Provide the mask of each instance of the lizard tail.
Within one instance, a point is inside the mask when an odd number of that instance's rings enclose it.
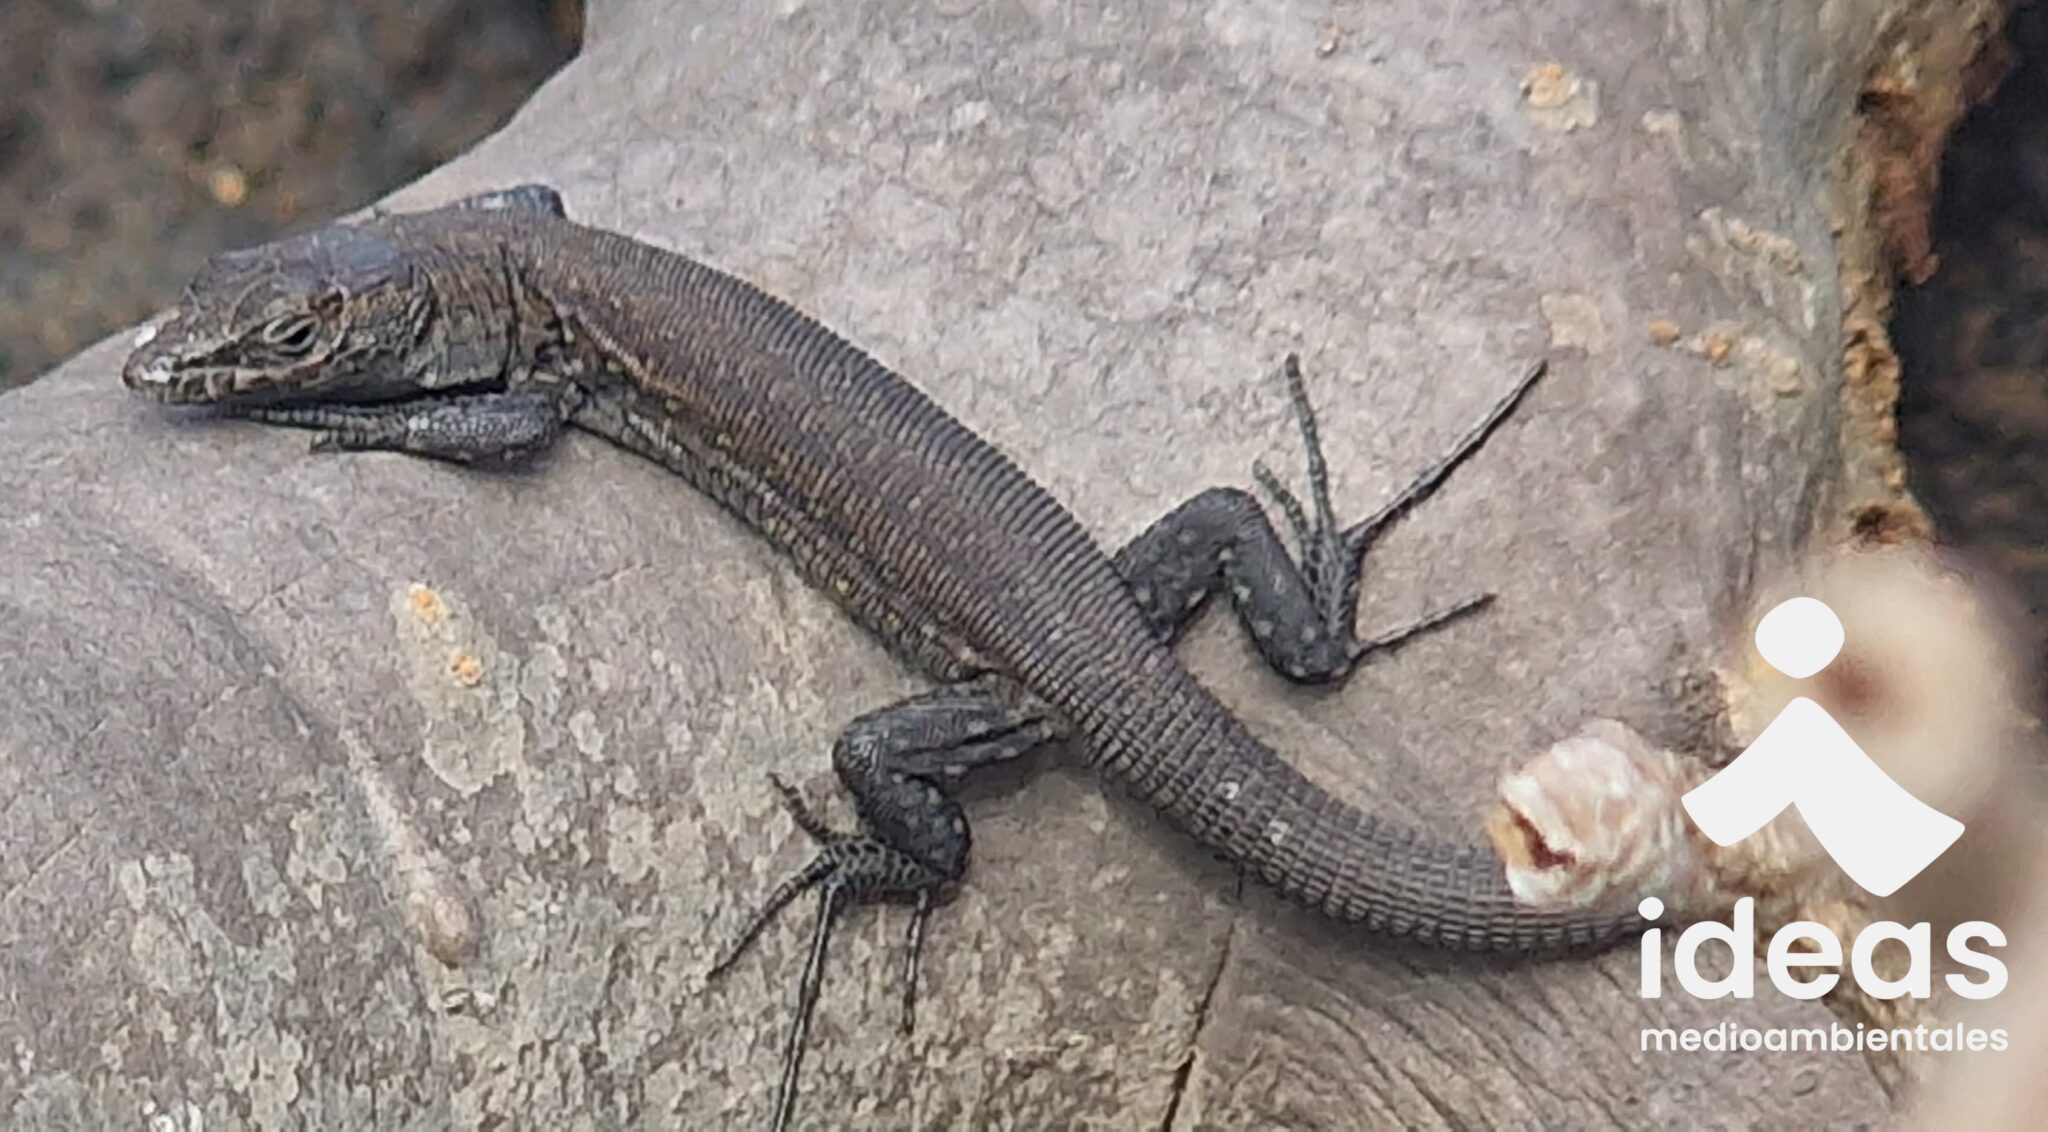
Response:
[[[1502,861],[1489,848],[1456,842],[1363,811],[1312,782],[1256,739],[1219,705],[1213,713],[1195,705],[1213,699],[1188,676],[1186,695],[1177,697],[1183,710],[1159,719],[1147,738],[1140,720],[1118,720],[1117,735],[1098,735],[1099,763],[1133,788],[1171,822],[1249,870],[1288,897],[1341,921],[1362,923],[1368,930],[1433,946],[1464,951],[1540,955],[1598,949],[1652,926],[1634,910],[1549,910],[1524,906],[1509,891]]]

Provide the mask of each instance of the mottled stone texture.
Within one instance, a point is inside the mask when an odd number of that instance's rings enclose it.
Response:
[[[493,140],[398,197],[400,208],[533,177],[559,184],[579,217],[710,259],[796,301],[892,363],[1013,454],[1107,540],[1120,541],[1201,484],[1247,482],[1255,458],[1291,470],[1298,457],[1274,367],[1287,349],[1305,353],[1343,506],[1362,514],[1426,462],[1538,354],[1554,369],[1518,419],[1372,559],[1366,628],[1487,588],[1498,607],[1314,695],[1268,677],[1219,618],[1185,650],[1257,730],[1330,786],[1400,816],[1471,831],[1498,771],[1600,714],[1682,744],[1700,725],[1668,692],[1715,660],[1719,615],[1799,547],[1835,486],[1839,301],[1824,215],[1884,4],[1592,0],[1368,3],[593,3],[587,50]],[[0,1108],[12,1126],[726,1127],[766,1114],[806,925],[787,921],[722,985],[701,985],[719,935],[805,851],[765,782],[771,769],[821,788],[836,727],[915,685],[746,533],[662,472],[584,437],[531,474],[495,476],[386,456],[309,458],[301,435],[179,418],[127,398],[110,341],[0,406]],[[838,942],[800,1112],[803,1127],[1208,1127],[1810,1125],[1876,1118],[1882,1100],[1854,1057],[1641,1054],[1644,1025],[1825,1023],[1819,1007],[1640,1000],[1635,953],[1520,969],[1389,949],[1250,890],[1083,771],[1065,768],[972,789],[979,852],[969,890],[935,921],[922,1029],[893,1036],[902,911],[858,914]]]

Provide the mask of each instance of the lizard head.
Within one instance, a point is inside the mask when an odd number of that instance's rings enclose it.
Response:
[[[434,315],[432,294],[404,253],[375,224],[332,227],[212,258],[196,274],[175,308],[142,327],[122,372],[125,385],[146,396],[169,403],[273,403],[307,399],[370,400],[404,391],[399,384]]]

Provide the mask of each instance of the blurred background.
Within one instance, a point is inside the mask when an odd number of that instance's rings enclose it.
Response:
[[[1921,286],[1901,285],[1891,332],[1905,375],[1899,425],[1913,491],[1931,514],[1944,540],[1959,544],[2013,587],[2031,616],[2015,633],[2032,666],[2038,701],[2048,698],[2048,471],[2048,2],[2017,7],[2006,28],[2013,68],[1989,98],[1968,116],[1944,156],[1935,221],[1936,272]]]
[[[537,85],[577,52],[583,22],[580,0],[0,0],[0,391],[25,382],[113,330],[134,323],[168,303],[206,256],[350,211],[451,158],[502,124]]]

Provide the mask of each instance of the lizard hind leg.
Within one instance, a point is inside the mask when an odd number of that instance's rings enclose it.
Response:
[[[832,750],[835,770],[852,797],[867,835],[886,850],[866,870],[862,888],[914,901],[904,954],[901,1032],[908,1034],[914,1029],[920,965],[928,923],[940,896],[964,876],[971,848],[971,834],[963,808],[938,783],[1026,754],[1057,740],[1066,732],[1043,704],[988,680],[976,680],[934,690],[860,717],[845,729]]]
[[[1353,564],[1353,572],[1366,549],[1389,525],[1430,496],[1460,464],[1475,453],[1502,424],[1547,371],[1547,362],[1539,361],[1531,365],[1479,420],[1473,423],[1437,461],[1417,474],[1403,489],[1370,516],[1346,529],[1342,536],[1342,556]],[[1290,392],[1299,413],[1309,411],[1297,364],[1290,356],[1289,376]],[[1315,491],[1327,495],[1326,482]],[[1304,434],[1314,443],[1313,430]]]
[[[972,838],[963,808],[939,784],[983,767],[1011,760],[1063,737],[1065,730],[1042,704],[984,681],[970,681],[911,698],[855,719],[833,745],[834,770],[851,795],[866,832],[950,883],[965,875]]]
[[[1286,516],[1302,555],[1301,568],[1323,626],[1351,646],[1346,662],[1334,675],[1374,652],[1387,650],[1492,602],[1492,593],[1474,595],[1424,614],[1389,631],[1362,641],[1354,635],[1356,600],[1365,551],[1390,525],[1432,495],[1458,466],[1473,455],[1512,412],[1548,368],[1542,361],[1531,366],[1440,458],[1415,476],[1404,488],[1364,520],[1339,530],[1330,498],[1327,467],[1319,437],[1313,405],[1307,393],[1298,355],[1288,354],[1283,365],[1283,378],[1306,453],[1311,505],[1307,509],[1264,464],[1255,464],[1254,477]]]
[[[972,840],[962,808],[932,781],[1016,757],[1056,739],[1063,733],[1041,707],[977,681],[918,696],[860,717],[847,727],[833,747],[835,768],[852,795],[864,829],[856,833],[835,832],[777,775],[769,779],[795,824],[818,846],[818,852],[802,869],[781,883],[739,929],[711,970],[712,978],[724,974],[787,905],[813,887],[835,888],[846,903],[905,898],[915,904],[909,939],[905,1017],[914,1015],[915,975],[928,919],[940,894],[964,875]]]
[[[788,1120],[821,980],[826,943],[833,919],[848,905],[883,900],[907,900],[913,904],[903,969],[901,1029],[907,1034],[914,1024],[920,963],[929,919],[940,898],[964,875],[972,840],[962,808],[933,781],[1020,756],[1061,736],[1061,730],[1043,706],[980,680],[918,696],[856,719],[834,744],[834,767],[852,795],[863,829],[855,833],[835,832],[816,816],[789,785],[771,775],[771,781],[796,825],[820,848],[805,867],[778,885],[735,934],[709,973],[715,979],[727,971],[784,908],[813,887],[822,892],[812,951],[800,981],[796,1017],[786,1049],[776,1128]]]
[[[1289,355],[1283,368],[1295,420],[1306,450],[1309,493],[1306,505],[1262,464],[1254,466],[1255,477],[1283,516],[1300,554],[1297,562],[1256,497],[1235,488],[1215,488],[1198,494],[1152,525],[1116,554],[1116,567],[1162,639],[1173,641],[1212,592],[1228,592],[1241,620],[1270,669],[1302,684],[1340,681],[1362,659],[1486,606],[1493,595],[1478,594],[1426,613],[1405,624],[1361,641],[1356,634],[1356,599],[1364,553],[1378,534],[1434,491],[1497,428],[1542,373],[1541,365],[1533,368],[1438,460],[1371,516],[1347,528],[1338,525],[1329,494],[1327,467],[1297,356]]]
[[[827,881],[821,891],[811,947],[800,979],[796,1015],[786,1041],[773,1126],[774,1132],[785,1132],[793,1118],[803,1056],[807,1045],[808,1035],[822,986],[824,965],[831,929],[838,914],[847,902],[847,890],[843,882],[836,878]]]

